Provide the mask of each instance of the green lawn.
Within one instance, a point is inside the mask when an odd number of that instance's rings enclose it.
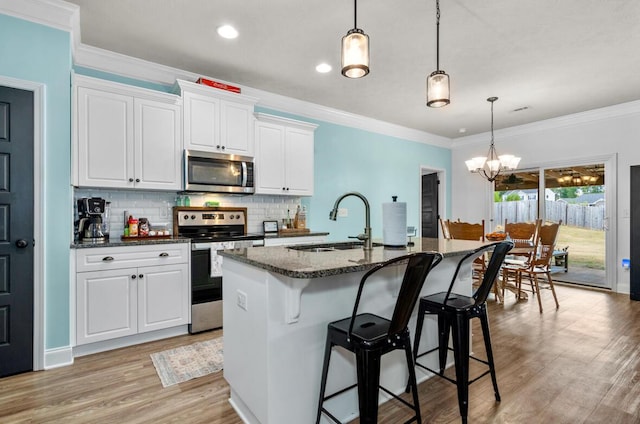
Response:
[[[578,227],[574,227],[562,225],[560,228],[556,243],[556,249],[561,249],[569,245],[569,266],[573,265],[596,269],[605,269],[605,231],[593,230]]]

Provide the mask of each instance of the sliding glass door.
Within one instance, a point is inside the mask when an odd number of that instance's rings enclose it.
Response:
[[[553,280],[606,288],[611,288],[610,278],[607,274],[607,263],[616,262],[611,253],[616,250],[610,247],[611,252],[607,255],[607,246],[612,246],[613,241],[608,237],[610,226],[609,216],[613,216],[610,207],[614,192],[606,193],[616,186],[606,179],[605,168],[614,166],[615,160],[604,160],[576,165],[559,165],[521,170],[501,176],[495,181],[494,188],[493,220],[494,226],[500,228],[506,220],[510,222],[531,222],[539,217],[545,221],[562,222],[559,232],[556,247],[557,259],[552,263]]]

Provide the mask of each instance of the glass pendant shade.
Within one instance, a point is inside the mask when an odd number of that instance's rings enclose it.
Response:
[[[432,107],[442,107],[448,105],[450,102],[450,91],[449,76],[444,71],[438,70],[430,74],[430,75],[427,79],[427,106]]]
[[[357,28],[352,28],[342,39],[342,74],[349,78],[360,78],[366,76],[369,72],[369,37],[361,30]]]

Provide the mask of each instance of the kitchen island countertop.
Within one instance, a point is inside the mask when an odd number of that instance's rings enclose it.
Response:
[[[288,247],[279,246],[275,247],[259,247],[255,248],[221,251],[219,254],[253,266],[293,278],[316,278],[368,270],[376,265],[394,257],[413,252],[432,251],[441,253],[444,257],[461,255],[469,252],[487,243],[478,241],[452,240],[423,238],[416,240],[415,245],[404,248],[386,248],[382,246],[374,247],[371,252],[366,252],[361,248],[317,252],[300,250]]]

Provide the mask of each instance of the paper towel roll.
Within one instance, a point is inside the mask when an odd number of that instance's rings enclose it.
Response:
[[[406,227],[407,223],[406,212],[406,203],[402,202],[394,202],[390,203],[383,203],[383,245],[388,246],[397,247],[406,246],[407,242]]]

